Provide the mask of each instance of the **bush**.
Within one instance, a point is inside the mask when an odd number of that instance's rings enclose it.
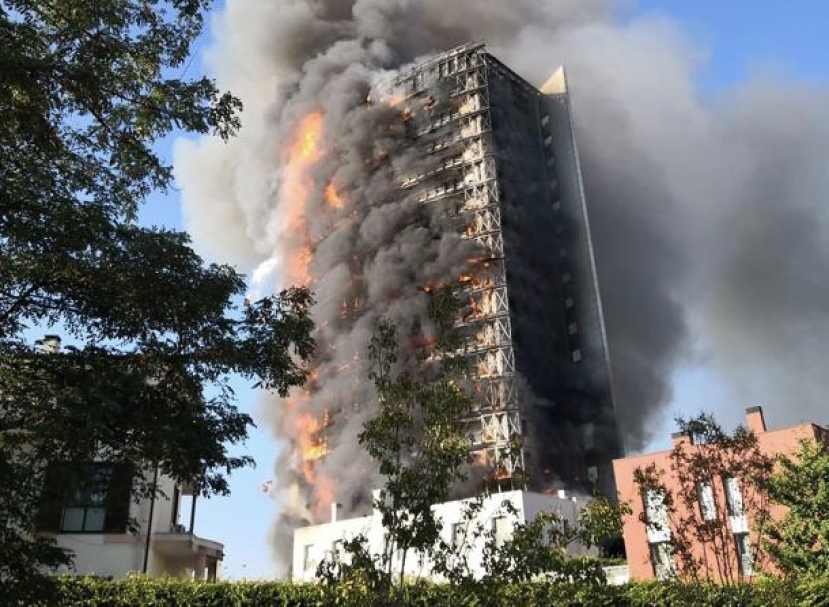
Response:
[[[522,583],[472,582],[456,585],[421,582],[374,591],[354,580],[338,584],[296,584],[288,582],[198,582],[169,579],[151,579],[138,576],[116,581],[85,577],[59,577],[52,586],[42,588],[37,600],[0,596],[0,605],[56,607],[123,607],[139,605],[150,607],[174,606],[187,607],[322,607],[328,606],[411,607],[498,607],[502,606],[621,607],[691,606],[708,607],[829,606],[829,575],[792,580],[766,579],[753,584],[729,585],[641,582],[618,587],[591,583],[533,582]]]

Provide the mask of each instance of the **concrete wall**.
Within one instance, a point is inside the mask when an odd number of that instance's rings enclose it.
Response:
[[[472,500],[460,500],[436,505],[434,509],[443,526],[442,539],[452,546],[456,536],[454,531],[459,530],[460,542],[456,552],[466,555],[474,573],[482,573],[482,561],[485,539],[472,539],[476,531],[491,532],[496,519],[503,517],[503,528],[512,529],[515,524],[531,521],[542,511],[554,511],[574,524],[579,508],[586,503],[585,497],[574,500],[570,496],[549,495],[518,491],[510,491],[484,497],[480,510],[475,517],[468,520],[463,516]],[[294,535],[292,578],[296,580],[308,581],[314,578],[318,564],[334,550],[337,542],[351,539],[361,534],[367,538],[371,552],[376,555],[383,553],[385,533],[379,513],[375,510],[371,515],[308,527],[295,530]],[[405,574],[414,577],[431,577],[432,563],[419,560],[416,555],[409,553],[406,560]],[[583,547],[573,545],[569,551],[573,554],[583,554],[587,552]],[[510,514],[504,506],[505,501],[511,504],[516,514]],[[394,563],[393,570],[399,570],[401,564],[398,558]]]

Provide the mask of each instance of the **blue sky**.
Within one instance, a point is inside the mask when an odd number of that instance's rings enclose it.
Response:
[[[699,85],[703,94],[713,97],[730,86],[760,73],[778,73],[808,81],[829,83],[829,2],[821,0],[638,0],[629,4],[622,21],[644,14],[660,14],[676,20],[694,46],[707,50],[707,61],[699,75]],[[242,448],[256,458],[259,467],[235,473],[231,480],[232,496],[199,501],[197,508],[196,532],[203,537],[222,541],[227,548],[222,574],[226,578],[266,578],[272,576],[274,567],[268,544],[276,506],[258,487],[272,476],[272,468],[278,446],[266,430],[254,429],[247,443]],[[660,439],[654,441],[652,447],[663,448],[668,441],[667,433],[671,431],[671,417],[678,411],[696,411],[699,403],[721,400],[716,379],[704,370],[688,367],[677,374],[680,397],[665,414]],[[178,192],[172,191],[168,196],[153,196],[139,216],[144,223],[183,229]],[[247,385],[237,385],[241,407],[255,415],[255,393]],[[159,151],[169,157],[172,138],[159,145]],[[200,61],[198,56],[189,70],[196,70]]]

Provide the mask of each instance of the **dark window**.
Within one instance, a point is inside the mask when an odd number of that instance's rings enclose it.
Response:
[[[51,465],[47,471],[41,498],[41,504],[36,521],[36,530],[43,532],[86,533],[123,533],[127,531],[134,470],[130,464],[104,463],[95,463],[83,465],[60,463]]]
[[[82,485],[73,491],[69,500],[63,508],[60,531],[65,532],[103,532],[106,513],[106,498],[113,471],[112,467],[108,465],[94,465],[90,467],[88,477]]]

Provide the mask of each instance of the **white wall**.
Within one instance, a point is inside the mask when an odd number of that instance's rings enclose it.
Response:
[[[72,573],[115,577],[120,578],[132,572],[140,572],[142,567],[143,545],[138,542],[138,538],[130,535],[116,536],[105,534],[89,533],[85,534],[58,534],[56,538],[59,546],[70,549],[75,553],[74,568],[65,570]]]
[[[75,553],[74,568],[66,571],[82,574],[119,577],[142,572],[146,547],[146,532],[150,518],[151,500],[142,498],[137,504],[134,500],[130,505],[130,516],[136,523],[138,527],[137,533],[112,534],[94,533],[68,534],[57,534],[55,538],[59,546],[71,550]],[[156,498],[152,518],[152,533],[168,533],[171,529],[175,483],[172,479],[163,475],[159,475],[158,484],[164,495]],[[157,557],[151,548],[148,557],[148,574],[159,575],[168,571],[168,564],[163,557]],[[189,523],[189,511],[180,515],[181,520]],[[146,475],[146,481],[152,481],[152,472]]]
[[[463,500],[444,503],[434,506],[435,513],[443,526],[442,539],[452,546],[454,525],[461,524],[466,533],[459,550],[465,554],[474,573],[482,573],[482,562],[485,539],[479,538],[476,542],[472,538],[476,529],[484,531],[488,537],[496,518],[505,517],[505,526],[511,530],[515,524],[534,520],[540,511],[553,511],[575,524],[579,508],[586,504],[586,499],[573,500],[571,496],[548,495],[518,491],[512,491],[490,495],[483,499],[480,510],[475,517],[467,521],[464,517],[467,507],[473,500]],[[295,529],[293,552],[293,579],[307,581],[313,579],[319,562],[331,552],[336,542],[351,539],[361,534],[367,538],[371,552],[376,555],[382,554],[384,544],[384,531],[379,513],[375,511],[368,516]],[[405,574],[419,577],[428,576],[431,571],[431,563],[419,561],[414,555],[408,553]],[[587,552],[583,546],[573,545],[567,551],[573,554],[583,554]],[[515,511],[515,515],[510,515],[504,505],[505,500],[511,503]],[[393,568],[399,571],[400,564],[398,560]],[[307,564],[305,557],[307,549],[309,557]]]

